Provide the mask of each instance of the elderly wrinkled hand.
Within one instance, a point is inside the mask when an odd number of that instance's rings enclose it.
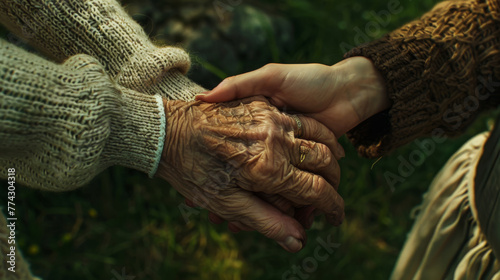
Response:
[[[278,195],[296,205],[309,205],[323,211],[331,223],[340,224],[344,216],[343,201],[336,191],[339,182],[340,170],[336,159],[342,156],[343,151],[332,132],[318,122],[300,115],[298,120],[291,116],[280,112],[263,97],[253,97],[248,99],[218,104],[211,104],[198,101],[164,101],[167,122],[165,146],[157,176],[166,180],[186,198],[207,209],[223,219],[254,229],[273,239],[290,252],[295,252],[301,249],[306,239],[304,228],[298,221],[262,199],[262,196]]]

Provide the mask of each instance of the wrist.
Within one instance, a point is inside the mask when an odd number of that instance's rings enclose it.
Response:
[[[164,145],[161,158],[161,162],[166,161],[168,156],[168,152],[175,141],[175,139],[177,136],[175,132],[174,133],[176,123],[179,123],[180,114],[179,110],[186,102],[178,100],[168,100],[167,98],[163,98],[163,104],[165,115],[165,132],[166,132]]]
[[[338,68],[337,71],[344,74],[344,91],[354,110],[357,121],[352,128],[374,115],[391,107],[391,102],[387,94],[385,83],[385,81],[372,62],[372,61],[364,57],[351,57],[333,66]]]
[[[175,171],[176,167],[174,163],[183,161],[181,154],[177,153],[181,146],[186,144],[182,141],[186,139],[186,135],[187,127],[189,126],[186,122],[186,111],[189,110],[189,106],[195,102],[190,102],[178,100],[169,100],[163,97],[163,104],[165,115],[165,136],[163,148],[160,161],[156,175],[157,176],[170,182],[175,179]]]

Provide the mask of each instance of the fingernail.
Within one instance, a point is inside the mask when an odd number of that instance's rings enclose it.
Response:
[[[284,242],[278,242],[281,246],[287,249],[288,251],[293,252],[297,252],[301,250],[303,246],[301,242],[297,239],[291,236],[290,236],[286,238]]]
[[[198,99],[209,94],[211,92],[209,91],[205,91],[207,92],[202,92],[196,95],[195,96],[195,100],[200,100]]]
[[[339,143],[337,143],[337,150],[339,157],[340,158],[344,158],[345,156],[345,151],[341,144]]]

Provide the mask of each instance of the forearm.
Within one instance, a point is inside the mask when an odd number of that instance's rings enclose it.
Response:
[[[30,43],[55,60],[61,62],[71,56],[78,54],[87,54],[97,58],[116,82],[125,87],[152,95],[159,94],[170,99],[192,99],[195,94],[205,90],[192,82],[184,76],[190,67],[190,62],[188,54],[179,48],[169,47],[158,47],[153,44],[143,30],[133,19],[128,16],[119,3],[113,0],[92,1],[88,0],[44,1],[38,0],[30,1],[24,0],[18,1],[0,0],[0,21],[16,34]]]
[[[162,97],[141,94],[116,86],[109,79],[101,65],[91,57],[83,55],[72,57],[62,65],[57,65],[20,49],[0,39],[0,143],[0,169],[11,167],[16,168],[19,182],[33,187],[61,191],[81,186],[86,183],[102,170],[112,165],[120,165],[136,169],[148,173],[154,173],[157,166],[164,140],[164,131],[162,127],[164,123]]]
[[[500,31],[498,4],[494,0],[487,3],[480,1],[448,1],[440,4],[420,19],[408,24],[378,40],[355,49],[348,53],[345,57],[364,56],[370,59],[385,81],[388,96],[392,103],[390,110],[375,115],[350,132],[349,136],[362,155],[370,157],[377,157],[386,153],[419,137],[429,135],[438,127],[448,135],[461,133],[480,111],[499,104],[499,97],[492,88],[497,85],[500,78],[500,57],[499,53],[500,39],[497,35]]]

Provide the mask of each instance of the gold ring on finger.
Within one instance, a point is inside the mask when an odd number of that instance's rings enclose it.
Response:
[[[291,115],[291,116],[295,121],[297,125],[297,129],[296,136],[297,138],[301,138],[303,135],[303,124],[299,117],[296,115]]]
[[[305,161],[306,157],[309,152],[309,148],[306,147],[301,145],[299,149],[300,158],[299,161],[299,165],[303,162]]]

